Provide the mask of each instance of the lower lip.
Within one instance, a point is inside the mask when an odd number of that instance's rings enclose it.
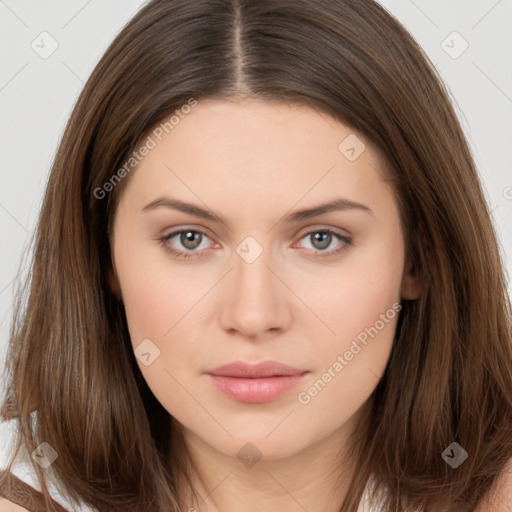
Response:
[[[219,376],[209,374],[215,386],[223,393],[227,396],[238,401],[254,403],[263,403],[271,401],[277,398],[297,385],[301,381],[308,372],[302,374],[282,376],[277,376],[261,378],[243,378]]]

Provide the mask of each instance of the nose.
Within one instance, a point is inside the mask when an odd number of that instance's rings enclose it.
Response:
[[[220,318],[221,327],[230,334],[255,341],[274,336],[289,329],[292,320],[291,297],[292,293],[284,283],[285,281],[273,264],[270,251],[264,250],[255,261],[249,262],[245,260],[238,254],[233,255],[233,270],[229,273],[223,291],[225,298],[221,301],[222,307]]]

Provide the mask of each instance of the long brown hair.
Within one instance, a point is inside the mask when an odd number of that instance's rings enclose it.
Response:
[[[107,285],[112,264],[108,231],[128,174],[101,199],[98,192],[126,162],[149,130],[193,98],[255,98],[306,105],[341,121],[372,141],[382,154],[399,203],[407,251],[424,287],[419,300],[404,301],[388,366],[372,397],[371,413],[359,430],[357,471],[341,511],[354,512],[370,476],[387,493],[386,510],[427,504],[429,511],[473,511],[512,456],[512,351],[511,312],[497,240],[471,153],[440,77],[413,37],[381,6],[372,0],[153,0],[143,7],[113,41],[88,80],[71,115],[51,170],[35,237],[35,249],[26,303],[17,297],[8,358],[9,394],[3,406],[3,417],[18,419],[21,428],[17,446],[25,445],[30,452],[45,440],[59,453],[51,468],[71,497],[103,511],[178,511],[180,481],[185,482],[191,467],[176,425],[148,388],[133,356],[123,305]],[[469,454],[467,460],[455,470],[443,460],[442,452],[455,441]],[[45,492],[45,472],[33,464]],[[33,426],[31,413],[36,411],[37,423]]]

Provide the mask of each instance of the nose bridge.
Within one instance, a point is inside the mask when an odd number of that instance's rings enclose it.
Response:
[[[270,329],[282,328],[288,319],[285,293],[282,285],[271,270],[274,259],[271,251],[260,236],[261,243],[254,237],[248,236],[237,247],[233,259],[234,268],[231,277],[227,298],[223,306],[224,310],[221,317],[224,329],[236,330],[247,336],[254,337]]]
[[[272,301],[271,297],[275,297],[276,293],[274,289],[276,284],[272,272],[268,269],[272,267],[272,256],[271,251],[268,246],[267,239],[263,240],[261,236],[257,237],[261,240],[261,244],[252,236],[248,236],[236,247],[236,255],[234,259],[234,297],[239,302],[248,302],[256,307],[260,307],[264,304],[268,304]]]

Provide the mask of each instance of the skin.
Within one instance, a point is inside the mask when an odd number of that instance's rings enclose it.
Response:
[[[7,500],[2,498],[0,498],[0,512],[23,512],[28,510]]]
[[[349,161],[337,147],[353,130],[324,114],[304,106],[248,101],[200,100],[197,106],[157,144],[130,175],[116,212],[111,243],[114,267],[111,279],[112,291],[124,302],[133,348],[148,338],[161,352],[149,366],[137,363],[155,396],[184,429],[186,442],[198,470],[193,483],[205,501],[197,505],[186,495],[184,505],[203,511],[339,511],[355,468],[353,459],[341,455],[384,371],[389,358],[398,315],[389,321],[307,405],[298,402],[298,392],[307,391],[350,347],[353,340],[402,299],[417,299],[422,289],[406,258],[398,208],[391,185],[386,181],[378,153],[369,141],[357,136],[367,147],[355,161]],[[299,386],[268,403],[247,403],[228,398],[213,386],[207,371],[236,360],[254,363],[273,359],[310,372]],[[356,209],[331,212],[286,225],[282,217],[294,211],[312,207],[340,197],[363,204],[372,212]],[[142,211],[145,206],[164,195],[207,208],[225,220],[219,224],[165,207]],[[206,231],[196,250],[177,234],[166,245],[199,255],[186,260],[167,251],[157,240],[180,229]],[[250,235],[264,251],[253,263],[247,263],[235,250]],[[262,457],[253,467],[246,467],[236,455],[247,442],[256,446]],[[331,243],[315,241],[315,234],[328,228],[352,240],[349,244],[333,236]]]

